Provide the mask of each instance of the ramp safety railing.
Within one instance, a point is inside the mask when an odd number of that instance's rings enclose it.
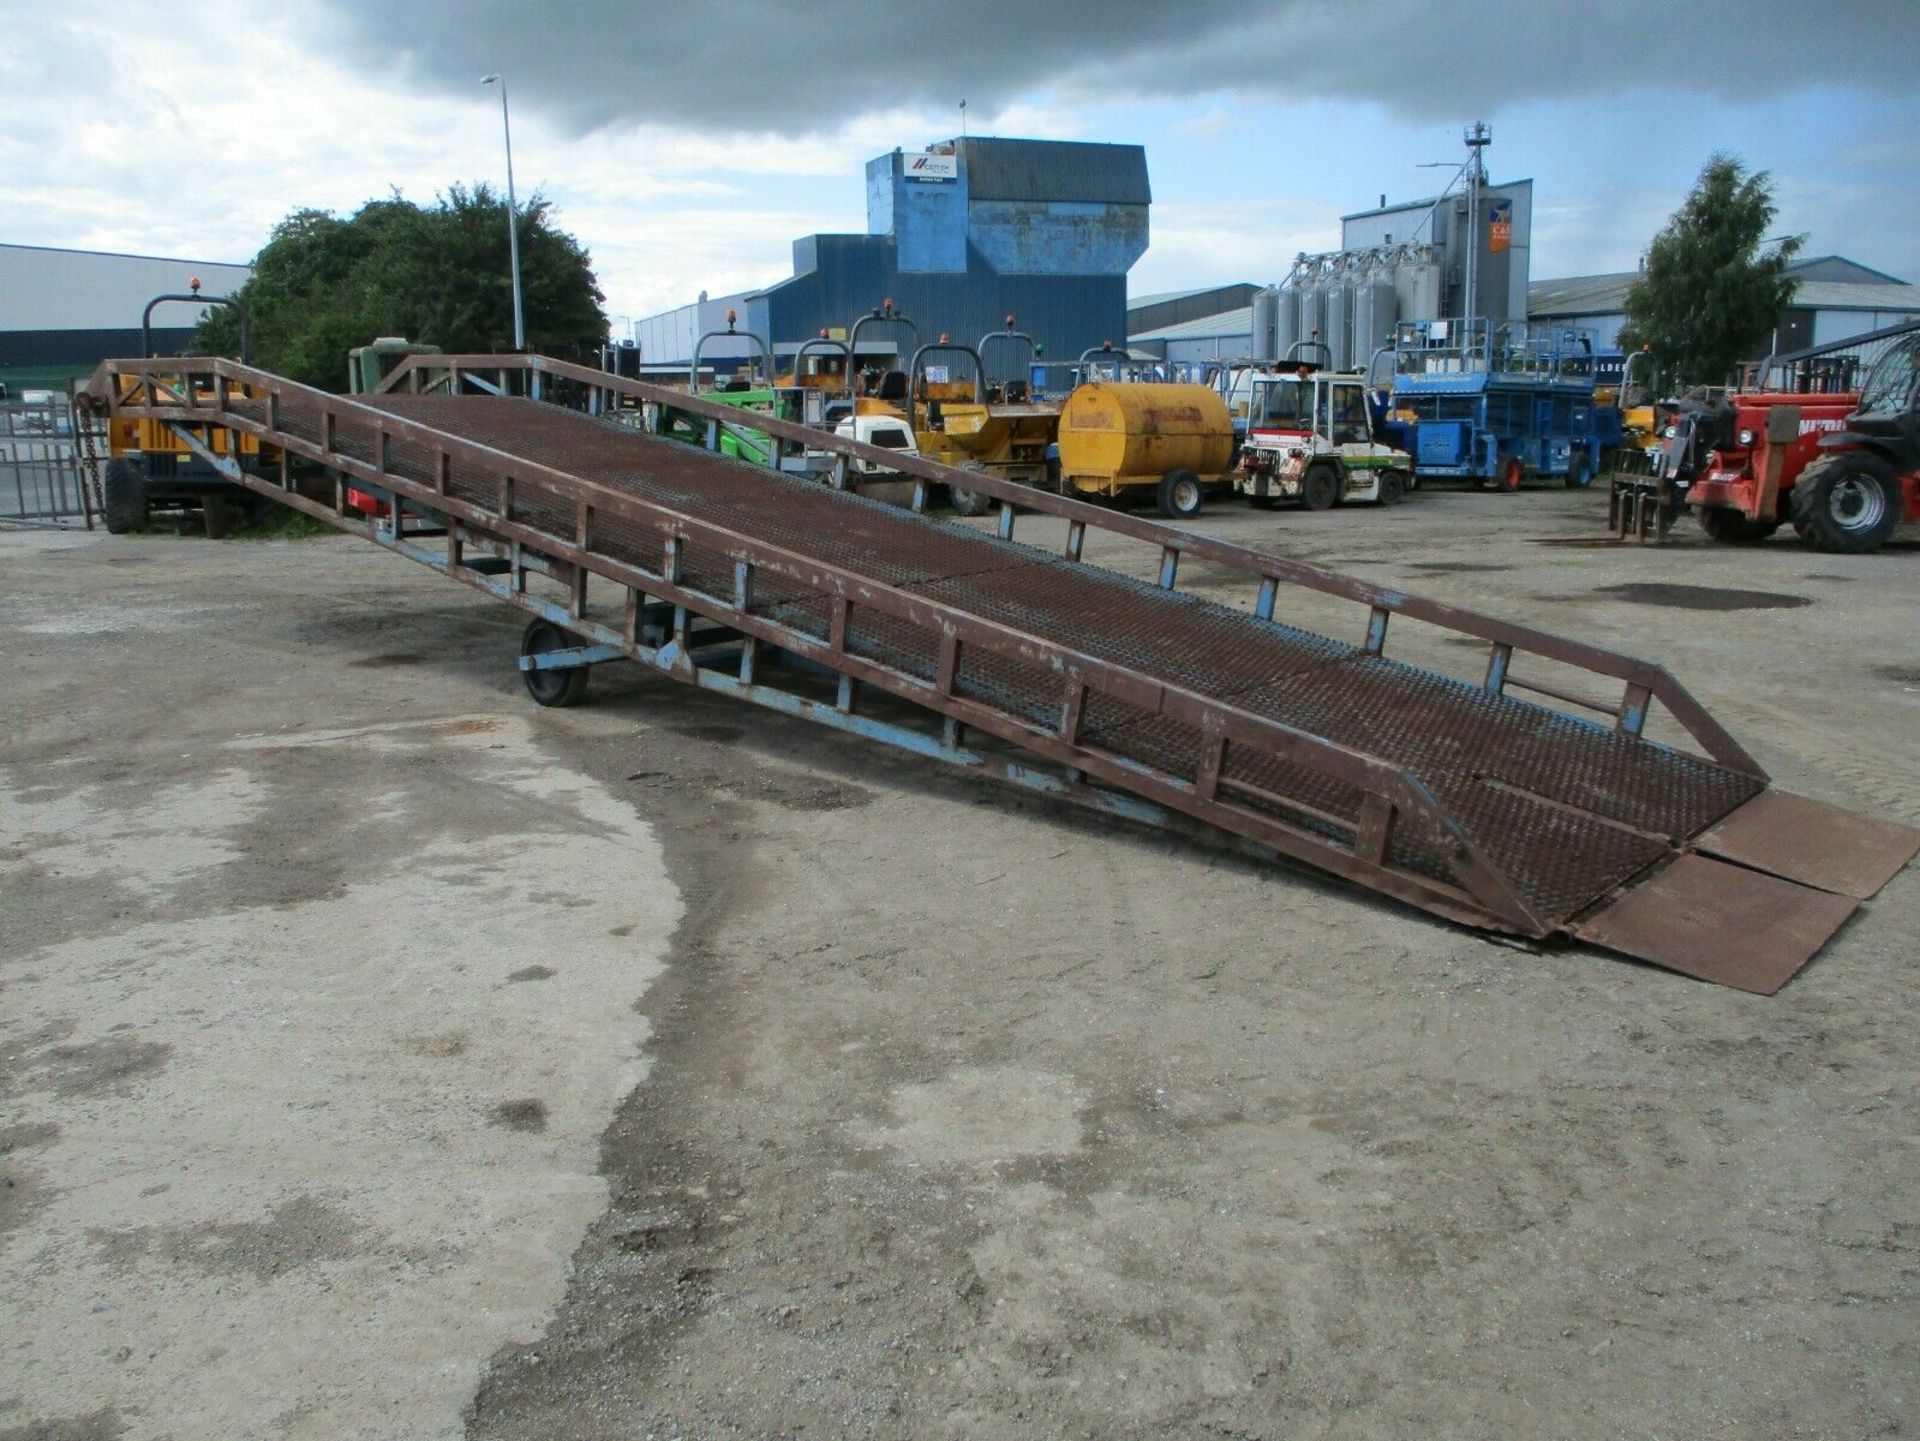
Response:
[[[1619,732],[1641,738],[1652,703],[1662,705],[1710,760],[1764,780],[1765,771],[1667,669],[1654,662],[1311,565],[982,473],[959,474],[932,461],[854,442],[793,422],[756,416],[754,427],[783,440],[834,453],[837,462],[823,479],[839,488],[849,484],[851,459],[865,459],[917,481],[912,508],[924,512],[935,497],[932,487],[950,482],[1001,501],[1000,535],[1012,539],[1019,509],[1066,519],[1065,557],[1080,561],[1089,528],[1159,547],[1161,585],[1175,588],[1181,557],[1190,556],[1237,572],[1256,582],[1254,614],[1275,620],[1283,586],[1299,587],[1367,607],[1366,650],[1384,655],[1389,621],[1401,615],[1488,643],[1485,684],[1490,692],[1524,691],[1607,717]],[[649,430],[660,426],[655,407],[703,417],[716,427],[739,422],[739,411],[686,394],[542,356],[417,356],[410,356],[383,381],[382,391],[429,391],[439,382],[457,394],[462,378],[475,373],[553,378],[641,400]],[[1625,683],[1617,702],[1575,694],[1513,674],[1513,658],[1529,654]]]
[[[734,685],[752,685],[760,646],[775,646],[841,676],[840,710],[852,711],[852,684],[867,684],[1057,763],[1071,782],[1096,781],[1457,920],[1529,935],[1547,935],[1565,920],[1527,901],[1417,776],[1391,758],[1367,753],[1128,665],[623,490],[379,408],[377,399],[331,395],[222,358],[107,361],[84,393],[85,403],[108,414],[165,421],[239,482],[525,605],[524,567],[541,569],[568,589],[567,619],[585,637],[686,680],[698,680],[689,627],[696,616],[743,639]],[[1003,500],[998,536],[1012,542],[1021,507],[1067,521],[1063,560],[1081,564],[1090,527],[1160,547],[1159,587],[1174,591],[1182,556],[1237,570],[1257,583],[1254,616],[1278,624],[1282,587],[1295,586],[1353,602],[1367,611],[1364,655],[1382,656],[1393,616],[1408,616],[1487,643],[1486,692],[1525,689],[1609,715],[1613,731],[1641,746],[1649,705],[1658,701],[1716,764],[1763,781],[1758,765],[1661,666],[1182,530],[764,416],[755,429],[834,456],[829,483],[845,489],[853,460],[877,462],[915,481],[915,510],[926,510],[936,487],[953,481]],[[529,388],[616,392],[638,400],[648,429],[674,413],[704,418],[712,444],[738,408],[542,357],[410,356],[386,390],[460,389],[462,372],[526,373]],[[1101,748],[1084,734],[1088,711],[1103,701],[1189,728],[1202,738],[1193,769],[1178,774]],[[1357,807],[1334,809],[1229,781],[1228,753],[1244,748],[1359,796]],[[1055,701],[1045,717],[1008,706],[958,684],[967,656],[982,653],[1051,678]],[[1511,669],[1515,653],[1534,654],[1624,683],[1614,705],[1519,679]],[[930,674],[849,647],[857,628],[898,626],[938,639]],[[825,600],[824,635],[799,628],[755,601],[759,590],[780,586]],[[278,473],[245,473],[211,444],[218,428],[251,434],[281,454]],[[615,629],[588,620],[587,576],[624,588],[624,623]],[[298,455],[336,474],[332,505],[300,495],[287,462]],[[467,550],[477,544],[507,549],[517,572],[512,586],[489,585]],[[731,561],[731,588],[694,585],[684,563],[693,550]],[[343,493],[351,481],[392,500],[389,523],[353,515]],[[444,525],[445,558],[430,554],[404,529],[409,515]],[[672,635],[654,645],[641,630],[642,611],[660,603],[673,607]],[[651,556],[613,552],[604,538],[611,526],[646,538]]]

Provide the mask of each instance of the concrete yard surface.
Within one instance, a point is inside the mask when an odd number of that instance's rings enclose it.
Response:
[[[1920,875],[1897,876],[1778,997],[1747,996],[1577,948],[1511,948],[1346,886],[1060,807],[623,667],[597,669],[586,708],[538,711],[514,673],[518,613],[353,539],[231,542],[5,531],[0,676],[0,1438],[323,1437],[1868,1437],[1920,1428],[1920,1044],[1914,1023]],[[1664,661],[1789,790],[1920,823],[1920,554],[1824,557],[1783,539],[1752,548],[1610,544],[1600,493],[1418,494],[1397,509],[1263,514],[1221,502],[1195,527]],[[1155,554],[1093,537],[1088,556],[1151,575]],[[1181,583],[1244,606],[1253,598],[1197,564]],[[1412,627],[1405,643],[1436,664],[1477,660]],[[1303,605],[1296,618],[1360,628],[1360,615]]]

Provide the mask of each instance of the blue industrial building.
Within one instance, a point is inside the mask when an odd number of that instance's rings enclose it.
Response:
[[[957,139],[921,152],[893,151],[867,164],[868,233],[816,234],[794,241],[794,276],[763,290],[670,311],[638,322],[635,331],[645,364],[686,362],[696,331],[724,328],[720,316],[731,302],[743,328],[766,338],[779,356],[822,331],[842,337],[854,319],[888,301],[916,323],[923,344],[945,332],[969,344],[1013,314],[1051,358],[1070,358],[1105,342],[1125,344],[1128,270],[1148,247],[1150,195],[1144,149],[1140,146],[974,137]],[[907,340],[878,325],[861,336],[862,354],[891,352]],[[740,347],[721,344],[702,354],[724,370]]]

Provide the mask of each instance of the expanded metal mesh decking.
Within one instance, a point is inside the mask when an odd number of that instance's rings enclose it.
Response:
[[[336,397],[225,359],[105,361],[75,402],[95,415],[160,422],[232,481],[428,565],[577,636],[537,665],[587,666],[622,655],[677,679],[1145,823],[1192,821],[1459,921],[1526,936],[1571,936],[1712,981],[1770,994],[1788,981],[1856,908],[1920,851],[1920,832],[1770,789],[1761,766],[1682,684],[1656,663],[1263,551],[882,450],[786,421],[543,357],[412,357],[375,397]],[[791,454],[825,455],[838,477],[860,462],[900,469],[920,487],[913,512],[716,453],[745,424]],[[1387,656],[1390,624],[1401,617],[1486,647],[1485,683],[1473,684]],[[997,535],[917,511],[948,484],[976,485],[1003,504]],[[1080,558],[1096,530],[1158,551],[1158,586]],[[1244,580],[1252,614],[1173,588],[1186,557]],[[1324,615],[1326,598],[1366,608],[1364,646],[1303,629],[1291,601]],[[619,402],[638,428],[499,394],[519,380],[533,394],[589,407]],[[1654,705],[1702,752],[1689,755],[1641,737]],[[1028,509],[1064,521],[1063,554],[1029,545]],[[232,429],[253,436],[278,473],[231,464]],[[334,475],[331,496],[319,499],[295,467],[306,462]],[[1592,697],[1593,680],[1621,686],[1617,703]],[[872,690],[925,707],[868,706]],[[618,626],[599,587],[611,583],[621,600]]]
[[[1765,788],[1760,779],[1530,703],[1188,595],[697,449],[525,400],[392,394],[369,399],[387,413],[619,491],[1198,693],[1405,768],[1425,784],[1536,914],[1557,922],[1574,914]],[[1234,745],[1222,773],[1223,794],[1236,804],[1330,832],[1356,825],[1365,797],[1359,789],[1255,747]],[[1199,730],[1105,695],[1092,696],[1082,728],[1083,743],[1173,775],[1192,775],[1204,744]],[[1058,679],[1039,666],[982,650],[964,656],[954,689],[1040,724],[1052,721],[1061,706]],[[940,638],[932,631],[856,606],[846,648],[925,680],[933,675]],[[756,578],[751,610],[818,637],[828,634],[830,597],[764,571]],[[596,513],[588,539],[592,549],[646,568],[659,565],[655,534]],[[515,481],[513,516],[563,535],[574,525],[575,496]],[[683,582],[718,597],[732,594],[733,558],[689,544],[681,557]],[[1396,835],[1390,861],[1445,880],[1448,860],[1412,827]],[[387,461],[397,475],[430,480],[432,457],[396,437]],[[451,467],[447,491],[479,504],[495,503],[495,486]],[[375,440],[341,428],[335,447],[370,454]]]

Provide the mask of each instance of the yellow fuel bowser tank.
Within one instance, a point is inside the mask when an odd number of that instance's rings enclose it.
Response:
[[[1195,384],[1095,383],[1079,385],[1065,402],[1057,429],[1062,487],[1079,495],[1119,499],[1145,491],[1156,493],[1163,514],[1182,518],[1199,513],[1205,488],[1220,481],[1231,465],[1234,437],[1231,418],[1222,397],[1210,387]]]

